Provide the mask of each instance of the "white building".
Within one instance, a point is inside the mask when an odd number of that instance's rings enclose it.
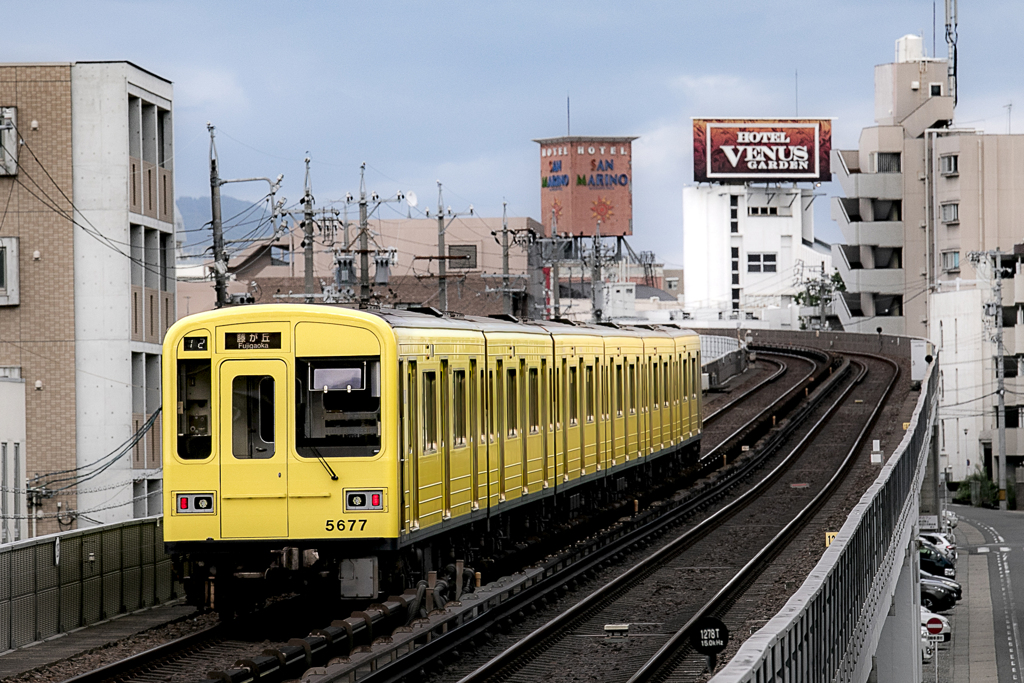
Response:
[[[797,303],[794,298],[800,290],[795,283],[822,271],[832,273],[829,246],[815,237],[812,204],[815,195],[811,189],[796,186],[702,185],[683,188],[684,307],[694,320],[790,319],[790,315],[779,315],[779,311],[790,311]]]
[[[0,166],[0,193],[13,196],[0,241],[0,259],[7,259],[0,291],[0,375],[24,378],[23,390],[0,392],[0,414],[24,421],[24,466],[15,487],[23,515],[28,515],[30,535],[154,514],[160,510],[160,423],[134,444],[131,437],[160,409],[160,345],[164,331],[175,319],[172,83],[124,61],[0,65],[0,104],[6,125],[14,126],[22,143],[15,160],[8,156]]]

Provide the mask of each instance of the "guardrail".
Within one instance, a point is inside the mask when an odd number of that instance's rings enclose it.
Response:
[[[170,557],[164,553],[162,517],[158,516],[50,535],[0,546],[0,652],[18,647],[122,614],[169,601],[181,595],[181,587],[172,581]]]
[[[720,357],[724,356],[739,349],[739,341],[732,337],[722,336],[711,334],[700,334],[701,354],[701,359],[703,366]]]
[[[927,458],[936,410],[936,365],[932,363],[922,388],[921,395],[904,438],[849,517],[804,584],[768,624],[744,642],[736,656],[712,679],[712,683],[844,681],[866,681],[899,574],[917,518],[917,495]]]

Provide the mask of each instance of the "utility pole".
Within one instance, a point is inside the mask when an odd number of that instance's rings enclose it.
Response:
[[[998,450],[997,477],[999,493],[998,492],[1000,510],[1007,510],[1006,489],[1006,449],[1005,426],[1005,385],[1002,308],[1002,252],[998,249],[982,252],[969,252],[968,258],[977,266],[983,256],[987,262],[991,257],[993,265],[993,291],[994,301],[986,304],[986,312],[994,318],[994,339],[996,346],[997,414]]]
[[[602,221],[598,220],[593,242],[593,247],[591,271],[592,305],[594,322],[600,323],[603,315],[602,307],[603,297],[602,264],[600,226]]]
[[[304,210],[303,219],[304,239],[303,237],[305,274],[305,303],[314,303],[314,271],[313,267],[314,249],[314,228],[313,199],[311,192],[310,165],[310,159],[307,155],[305,159],[306,170],[303,203]]]
[[[826,303],[826,294],[829,290],[824,261],[821,265],[819,291],[819,301],[820,314],[819,330],[827,330]]]
[[[438,252],[439,262],[438,266],[439,300],[439,307],[442,312],[448,311],[447,282],[446,272],[447,270],[447,262],[445,250],[445,224],[442,191],[442,183],[438,179],[438,206],[437,210],[438,232]]]
[[[213,266],[216,297],[216,307],[220,308],[228,304],[228,299],[226,287],[227,281],[227,259],[225,255],[222,224],[220,189],[222,183],[219,177],[218,162],[214,140],[215,134],[215,127],[209,122],[207,126],[210,136],[210,169],[211,201],[214,261]]]
[[[557,236],[557,217],[554,210],[552,210],[552,219],[551,242],[554,252],[552,262],[552,283],[553,305],[553,317],[557,318],[561,317],[560,310],[560,285],[559,264],[561,257],[561,252],[560,243]]]
[[[503,310],[506,315],[512,315],[512,306],[509,275],[509,244],[508,237],[509,233],[507,221],[507,202],[503,202],[502,245],[503,271],[502,284]]]
[[[369,271],[368,254],[369,250],[368,237],[368,210],[365,181],[365,161],[360,167],[359,227],[360,225],[359,240],[360,264],[360,308],[368,307],[371,294],[369,280]]]

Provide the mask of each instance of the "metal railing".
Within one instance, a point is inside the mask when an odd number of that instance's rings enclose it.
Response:
[[[917,498],[930,445],[936,398],[935,364],[931,366],[909,426],[902,441],[855,508],[804,584],[768,624],[744,642],[735,657],[712,679],[712,683],[847,681],[866,680],[918,515]]]
[[[719,358],[739,349],[739,341],[732,337],[721,336],[710,334],[701,334],[700,337],[702,365],[705,365]]]
[[[181,587],[172,581],[170,557],[164,553],[162,517],[159,516],[50,535],[0,546],[0,652],[15,648],[115,616],[169,601],[181,595]]]

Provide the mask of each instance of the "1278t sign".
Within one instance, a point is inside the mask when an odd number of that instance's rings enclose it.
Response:
[[[225,350],[269,350],[281,348],[281,332],[232,332],[225,334]]]

